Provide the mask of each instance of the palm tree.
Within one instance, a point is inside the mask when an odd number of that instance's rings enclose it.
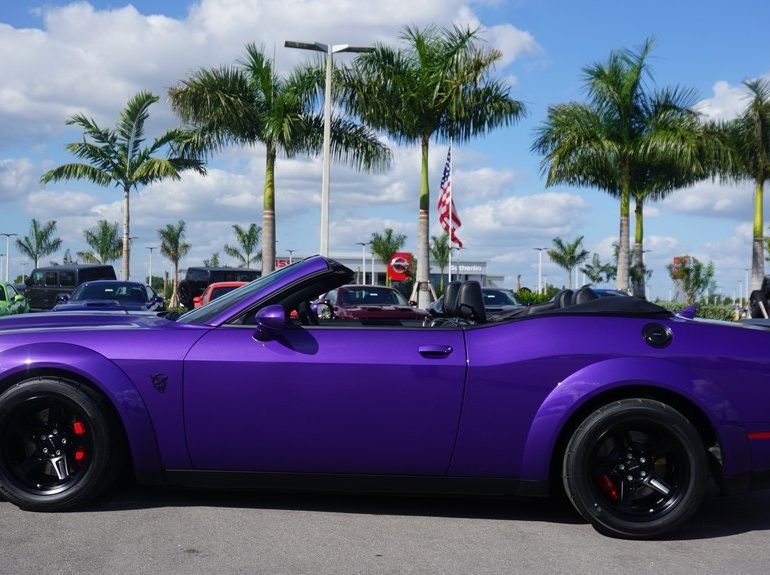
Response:
[[[189,149],[209,153],[217,151],[230,144],[245,145],[264,144],[267,151],[263,192],[262,251],[263,273],[273,272],[275,260],[275,169],[278,152],[289,158],[301,153],[318,154],[322,148],[323,116],[317,112],[316,102],[323,84],[324,70],[319,67],[301,67],[285,78],[276,74],[272,60],[253,44],[246,44],[246,57],[235,66],[200,70],[169,91],[173,108],[182,119],[196,127],[196,137],[188,142]],[[331,151],[334,158],[348,163],[357,169],[374,170],[384,168],[390,164],[390,152],[371,130],[336,116],[331,125]]]
[[[385,131],[399,143],[419,144],[421,148],[421,174],[417,250],[417,264],[418,306],[425,308],[430,300],[429,274],[429,218],[430,196],[428,177],[429,144],[432,137],[441,142],[455,141],[463,142],[501,126],[513,124],[525,114],[524,104],[510,97],[510,88],[502,82],[490,78],[490,72],[501,55],[499,51],[480,47],[478,31],[469,29],[441,29],[431,26],[423,30],[406,27],[400,38],[406,45],[404,50],[379,45],[370,53],[361,54],[341,75],[345,104],[349,110],[377,129]]]
[[[148,146],[143,146],[145,139],[144,126],[149,114],[149,107],[159,100],[157,96],[143,91],[132,97],[120,115],[115,129],[100,128],[93,120],[81,114],[72,115],[65,123],[79,126],[83,131],[83,141],[67,144],[67,149],[85,162],[64,164],[42,175],[41,184],[65,180],[87,180],[104,187],[114,185],[122,190],[124,203],[122,253],[123,280],[129,279],[130,245],[130,226],[129,193],[141,186],[166,179],[180,180],[182,171],[192,169],[205,175],[204,163],[186,150],[185,154],[175,156],[173,147],[189,139],[189,135],[179,129],[168,130]],[[170,149],[166,158],[159,158],[154,155],[164,148]]]
[[[57,222],[54,220],[48,221],[41,226],[37,219],[32,219],[29,230],[29,234],[23,238],[16,238],[15,245],[19,251],[34,262],[34,267],[38,267],[38,263],[40,258],[53,254],[60,249],[62,242],[60,238],[53,237],[56,227]]]
[[[371,234],[370,241],[372,252],[382,261],[386,268],[396,252],[401,250],[406,242],[406,236],[403,234],[395,234],[393,229],[387,227],[382,234],[375,232]],[[390,285],[390,277],[386,272],[386,285]]]
[[[449,257],[451,248],[449,244],[449,233],[445,233],[440,236],[431,236],[430,255],[433,260],[440,269],[440,286],[439,290],[442,294],[444,290],[444,271],[449,262]]]
[[[650,93],[645,82],[651,74],[647,59],[655,41],[649,38],[638,53],[626,50],[612,52],[607,62],[594,64],[583,69],[583,73],[589,104],[560,104],[550,108],[545,122],[538,130],[532,149],[544,156],[541,166],[550,186],[560,183],[598,188],[620,199],[620,232],[616,287],[624,291],[629,289],[630,247],[630,198],[636,201],[635,255],[641,267],[643,247],[643,203],[649,199],[659,199],[674,190],[706,177],[704,162],[707,154],[714,154],[720,143],[716,131],[707,129],[698,122],[698,116],[691,108],[695,101],[694,91],[672,87]],[[633,277],[639,278],[633,294],[644,297],[644,270]]]
[[[724,172],[727,177],[736,180],[752,180],[754,185],[754,206],[753,229],[751,285],[752,290],[760,289],[764,275],[763,249],[764,245],[763,230],[763,195],[765,182],[770,180],[770,81],[762,79],[743,82],[750,99],[741,115],[727,125],[727,129],[735,154],[735,161],[732,168]]]
[[[77,257],[88,263],[100,263],[102,264],[119,259],[122,254],[122,246],[118,231],[118,222],[111,223],[105,220],[99,220],[96,226],[83,232],[87,244],[91,247],[91,251],[77,252]]]
[[[253,260],[258,262],[261,258],[261,254],[256,254],[254,258],[251,257],[256,251],[259,244],[262,229],[253,222],[247,230],[236,224],[232,226],[235,233],[237,242],[240,246],[241,250],[226,244],[224,250],[226,254],[237,259],[241,267],[249,268]]]
[[[173,266],[173,279],[172,294],[170,300],[170,307],[179,307],[178,287],[179,283],[179,261],[190,251],[191,245],[184,241],[186,223],[180,219],[176,225],[171,224],[167,224],[166,227],[158,230],[159,236],[161,241],[160,250],[161,254],[170,260]]]
[[[599,254],[594,253],[591,262],[580,268],[580,271],[584,273],[593,284],[600,284],[611,279],[610,278],[614,276],[615,270],[614,266],[608,263],[604,264],[601,262]]]
[[[566,287],[571,290],[572,286],[572,278],[574,268],[586,260],[590,253],[582,247],[583,236],[579,236],[573,242],[565,242],[559,237],[553,239],[553,243],[554,247],[547,252],[551,260],[559,266],[568,272],[568,277]]]
[[[203,261],[204,267],[220,267],[219,252],[214,252],[210,258]]]

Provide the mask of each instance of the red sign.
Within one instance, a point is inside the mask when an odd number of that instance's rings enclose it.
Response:
[[[408,252],[396,252],[393,256],[388,264],[387,269],[388,278],[393,281],[405,281],[409,276],[410,269],[413,256]]]
[[[274,268],[277,269],[282,268],[288,266],[290,262],[288,258],[276,258],[275,260],[275,264]]]

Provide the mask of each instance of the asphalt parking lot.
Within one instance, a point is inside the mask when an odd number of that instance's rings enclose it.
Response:
[[[565,502],[552,500],[510,501],[298,494],[239,493],[153,489],[130,486],[111,491],[94,505],[76,512],[49,514],[23,512],[5,501],[0,502],[0,574],[135,573],[267,573],[271,574],[440,573],[569,573],[618,574],[767,573],[770,565],[770,491],[725,498],[711,492],[703,508],[685,528],[663,541],[631,542],[602,537],[580,519]]]

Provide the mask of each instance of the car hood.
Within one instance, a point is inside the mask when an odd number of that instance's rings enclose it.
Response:
[[[152,312],[140,312],[134,313],[105,311],[93,313],[77,312],[58,312],[38,313],[14,315],[0,318],[0,333],[22,330],[29,330],[74,328],[136,327],[143,327],[148,328],[174,324]]]
[[[73,311],[90,310],[94,311],[105,310],[147,310],[147,304],[145,303],[130,301],[104,300],[105,299],[98,300],[80,300],[57,304],[53,309],[55,311]]]

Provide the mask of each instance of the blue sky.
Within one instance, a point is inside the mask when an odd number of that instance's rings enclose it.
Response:
[[[403,25],[482,25],[484,38],[504,54],[496,73],[512,83],[514,96],[527,104],[529,116],[517,125],[454,148],[455,200],[464,224],[459,233],[466,246],[463,258],[488,260],[490,272],[505,276],[510,287],[519,273],[524,285],[536,285],[537,253],[531,248],[549,246],[554,236],[570,239],[583,234],[586,247],[608,260],[618,232],[618,204],[598,191],[561,186],[546,189],[539,172],[540,158],[530,152],[533,130],[543,121],[548,105],[582,99],[581,68],[606,59],[611,49],[636,48],[649,36],[657,37],[652,62],[656,86],[678,84],[696,89],[703,113],[712,118],[731,118],[742,109],[741,81],[770,75],[770,40],[765,31],[770,8],[762,1],[649,1],[642,3],[551,1],[394,0],[378,4],[348,0],[202,0],[198,2],[6,2],[0,17],[0,216],[0,232],[26,234],[31,218],[56,221],[64,244],[74,252],[85,248],[81,233],[99,219],[122,220],[119,192],[83,183],[61,183],[41,188],[37,180],[44,171],[70,159],[63,147],[80,134],[64,124],[68,115],[83,113],[110,127],[131,94],[148,89],[163,97],[151,110],[149,136],[176,124],[165,100],[166,89],[198,68],[235,62],[249,41],[274,49],[278,68],[288,70],[307,56],[282,47],[285,39],[358,44],[394,41]],[[213,160],[208,178],[187,176],[180,182],[163,182],[132,195],[133,275],[146,273],[149,245],[157,245],[157,229],[179,219],[187,220],[192,251],[183,264],[197,264],[233,240],[231,224],[261,223],[263,149],[230,149]],[[646,209],[646,246],[653,296],[667,297],[671,287],[664,265],[674,256],[688,254],[716,264],[718,285],[727,296],[736,293],[750,263],[751,186],[708,181],[678,192]],[[360,255],[357,243],[388,226],[408,236],[407,249],[415,249],[419,176],[419,150],[394,146],[395,166],[386,174],[358,174],[341,165],[332,166],[331,255]],[[319,158],[280,159],[276,176],[278,255],[317,253],[321,167]],[[447,147],[435,144],[431,148],[431,186],[434,205]],[[546,261],[544,271],[551,283],[562,284],[566,274]],[[11,274],[20,273],[23,259],[12,249]],[[431,212],[432,233],[439,234],[436,214]],[[154,270],[164,265],[155,254]]]

